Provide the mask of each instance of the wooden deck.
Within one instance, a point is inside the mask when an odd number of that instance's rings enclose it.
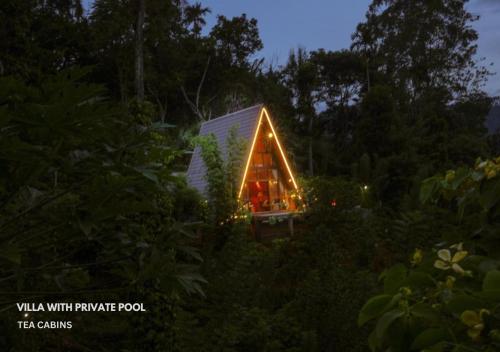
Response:
[[[252,232],[255,239],[261,241],[271,240],[276,238],[293,237],[295,230],[295,221],[302,216],[302,212],[292,211],[268,211],[264,212],[252,213]]]

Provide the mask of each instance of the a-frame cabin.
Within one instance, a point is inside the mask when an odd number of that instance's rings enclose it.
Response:
[[[200,135],[214,134],[223,158],[227,158],[227,137],[231,129],[236,129],[238,137],[247,140],[245,156],[241,173],[238,196],[242,205],[252,212],[256,216],[269,216],[297,212],[297,205],[298,187],[289,163],[286,156],[286,152],[273,125],[269,112],[263,105],[258,105],[229,114],[204,122],[201,126]],[[192,156],[187,173],[188,184],[198,190],[201,194],[206,195],[207,184],[206,177],[206,168],[202,159],[200,147],[196,147]]]

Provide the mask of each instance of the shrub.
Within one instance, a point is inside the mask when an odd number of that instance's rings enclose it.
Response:
[[[497,259],[499,251],[498,241],[500,198],[500,158],[484,161],[478,160],[474,168],[461,168],[423,181],[420,200],[457,210],[458,220],[466,223],[469,228],[478,227],[462,238],[465,243],[441,243],[431,253],[416,249],[411,262],[411,268],[400,263],[380,275],[384,282],[384,293],[368,300],[359,315],[358,321],[361,326],[375,318],[375,327],[368,340],[372,351],[384,350],[399,351],[417,350],[440,351],[497,351],[500,347],[500,263]]]

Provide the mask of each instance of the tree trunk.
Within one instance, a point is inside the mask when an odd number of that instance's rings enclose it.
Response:
[[[117,66],[119,86],[120,98],[122,103],[125,104],[127,103],[127,94],[125,80],[125,75],[122,68],[120,67],[120,63],[117,62]]]
[[[308,132],[309,139],[308,148],[308,170],[309,176],[313,177],[313,134],[312,136],[313,128],[313,121],[314,117],[312,115],[309,117]]]
[[[145,12],[145,0],[138,0],[138,11],[136,31],[135,56],[135,82],[136,94],[138,101],[142,102],[144,99],[144,52],[143,48],[144,40],[143,32],[144,28]]]
[[[369,58],[367,58],[366,61],[366,68],[367,84],[367,90],[370,91],[371,85],[370,79],[369,62]]]

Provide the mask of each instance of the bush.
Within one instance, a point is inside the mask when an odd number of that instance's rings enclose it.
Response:
[[[115,314],[104,320],[97,315],[73,314],[74,329],[78,334],[65,330],[24,335],[14,324],[20,317],[14,302],[44,302],[81,300],[107,302],[136,300],[145,302],[160,312],[170,311],[170,303],[185,292],[200,292],[203,280],[197,272],[197,252],[189,246],[190,234],[180,221],[190,216],[179,216],[177,204],[181,181],[172,174],[172,162],[179,152],[167,144],[164,135],[165,125],[152,123],[139,114],[131,114],[123,107],[106,102],[102,97],[105,93],[101,87],[82,83],[83,71],[69,71],[44,79],[41,87],[28,87],[13,78],[0,77],[0,281],[2,321],[8,325],[0,328],[10,340],[0,340],[0,350],[37,350],[34,346],[49,350],[69,350],[76,346],[80,349],[97,350],[137,345],[148,346],[148,350],[162,349],[163,339],[150,340],[146,337],[162,329],[170,329],[168,320],[140,326],[142,330],[136,333],[134,321]],[[49,319],[47,313],[38,313],[22,319]],[[53,313],[51,320],[67,320],[65,314]],[[182,204],[185,209],[194,208],[188,204]],[[117,335],[126,337],[116,340]]]
[[[415,251],[409,268],[405,265],[399,264],[384,272],[381,277],[384,282],[384,293],[368,300],[359,315],[358,321],[361,326],[373,319],[377,320],[369,341],[372,351],[384,350],[399,351],[419,350],[438,351],[497,351],[500,347],[500,261],[496,260],[500,249],[498,245],[499,218],[500,200],[500,158],[484,161],[478,160],[473,169],[463,168],[430,178],[423,182],[421,193],[421,201],[457,210],[458,219],[466,224],[468,228],[479,227],[457,239],[463,242],[453,243],[443,242],[433,252]]]

